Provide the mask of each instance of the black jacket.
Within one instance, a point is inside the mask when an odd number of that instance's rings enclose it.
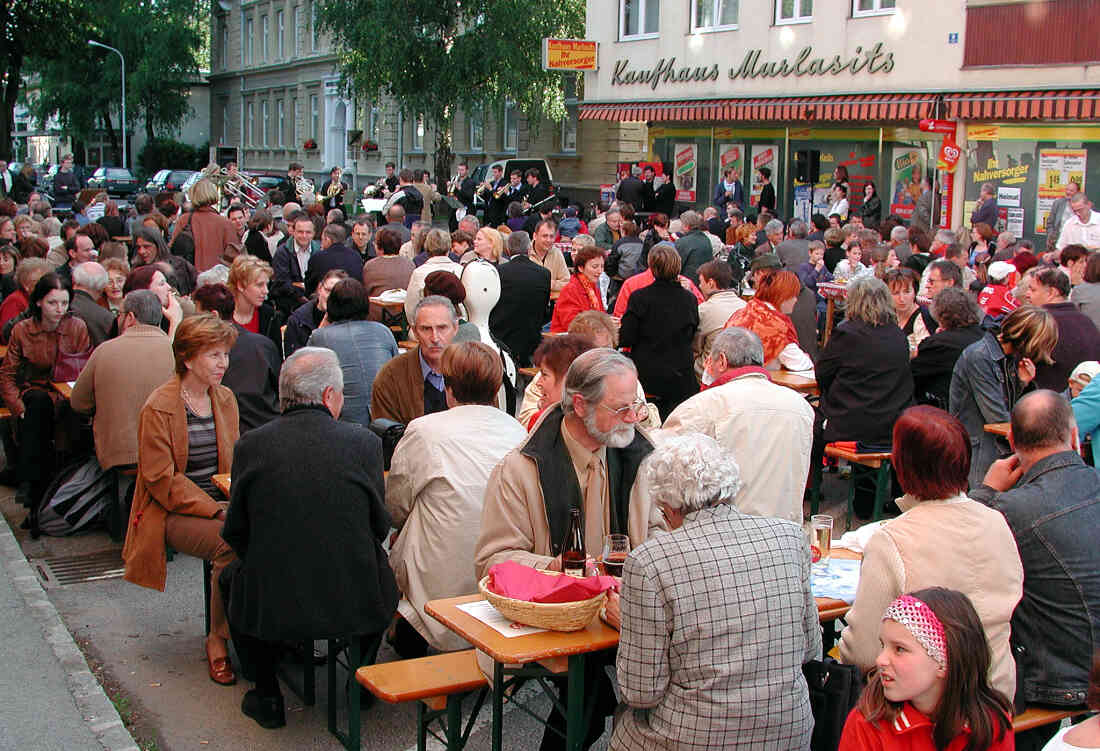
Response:
[[[654,211],[662,213],[672,217],[674,213],[675,203],[675,188],[671,181],[667,181],[655,190],[653,201]]]
[[[513,256],[509,261],[498,266],[501,285],[500,298],[490,315],[489,324],[492,335],[503,342],[511,352],[518,366],[525,366],[540,343],[542,326],[547,319],[551,280],[550,271],[532,261],[526,256]]]
[[[306,294],[312,295],[327,272],[336,269],[344,270],[351,279],[361,280],[364,261],[358,252],[341,243],[332,245],[314,254],[310,258],[305,280]]]
[[[283,361],[273,342],[265,336],[254,334],[238,324],[233,323],[237,330],[237,339],[229,353],[229,367],[222,378],[222,385],[229,389],[237,399],[237,407],[240,414],[241,435],[270,422],[279,416],[279,372],[283,366]]]
[[[222,535],[243,562],[229,596],[228,617],[234,628],[261,639],[294,641],[379,633],[389,625],[400,596],[382,544],[392,524],[384,505],[381,439],[361,426],[338,422],[322,407],[301,407],[292,409],[266,425],[241,436],[233,455],[231,500]]]
[[[311,300],[295,310],[287,320],[286,329],[283,336],[285,357],[289,357],[296,350],[307,345],[310,336],[319,325],[325,314],[316,307],[316,300]]]
[[[699,390],[694,372],[693,339],[699,324],[698,306],[695,297],[676,281],[657,280],[652,284],[631,293],[620,331],[620,346],[631,348],[630,356],[637,367],[640,380],[646,392],[659,398],[663,417],[685,399]]]
[[[762,186],[758,201],[758,209],[765,210],[774,215],[776,214],[776,194],[774,186],[770,183]]]
[[[964,349],[982,338],[983,332],[979,325],[947,330],[935,333],[921,341],[918,347],[917,354],[910,362],[914,383],[914,390],[917,403],[935,406],[945,410],[948,409],[951,379],[955,364]]]
[[[26,204],[31,193],[35,191],[35,185],[33,180],[27,177],[21,172],[14,174],[12,186],[9,196],[16,204]]]
[[[645,187],[643,182],[635,176],[630,176],[620,182],[616,197],[619,201],[631,204],[638,211],[643,210],[645,195]]]
[[[827,431],[839,440],[853,440],[876,444],[889,444],[892,440],[893,424],[902,411],[913,404],[913,381],[910,369],[908,342],[896,323],[873,327],[861,321],[848,319],[837,326],[815,367],[821,394],[821,411],[828,421]]]

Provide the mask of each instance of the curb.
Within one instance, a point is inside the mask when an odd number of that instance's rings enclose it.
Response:
[[[7,523],[1,523],[0,528],[0,556],[14,587],[21,595],[29,613],[38,624],[46,640],[65,673],[69,689],[77,708],[89,729],[106,751],[141,751],[124,724],[114,705],[90,670],[83,655],[46,594]]]

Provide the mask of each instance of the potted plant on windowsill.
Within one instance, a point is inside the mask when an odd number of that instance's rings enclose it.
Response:
[[[312,151],[317,149],[317,144],[315,140],[311,138],[312,139],[307,139],[303,145],[304,150],[308,151]]]

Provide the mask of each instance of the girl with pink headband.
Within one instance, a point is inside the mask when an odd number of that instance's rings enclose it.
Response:
[[[838,751],[876,750],[887,751],[1010,751],[1015,748],[1011,725],[1012,702],[989,685],[990,649],[979,618],[967,595],[937,586],[903,595],[892,602],[883,615],[880,632],[882,649],[859,702],[847,719]]]

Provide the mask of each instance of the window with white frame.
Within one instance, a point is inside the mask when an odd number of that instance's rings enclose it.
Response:
[[[720,31],[736,29],[738,22],[739,0],[692,0],[692,32]]]
[[[285,146],[285,121],[284,100],[278,99],[276,102],[276,140],[277,146],[281,147]]]
[[[502,118],[501,137],[501,146],[504,151],[516,151],[518,144],[518,116],[515,102],[507,101],[504,106]]]
[[[229,62],[229,33],[227,20],[223,18],[221,22],[220,55],[220,60],[222,69],[227,69]]]
[[[254,19],[249,18],[246,23],[246,61],[248,65],[252,65],[254,61]]]
[[[895,13],[896,8],[896,0],[853,0],[853,17],[880,15]]]
[[[647,38],[657,37],[659,30],[659,0],[619,0],[620,19],[619,35],[620,39]]]
[[[285,58],[285,15],[283,10],[279,10],[276,14],[275,30],[277,36],[275,50],[277,59],[281,60]]]
[[[299,6],[294,6],[292,13],[293,45],[292,50],[292,55],[297,56],[301,54],[300,35],[299,23],[300,19]]]
[[[246,112],[247,110],[246,120],[247,124],[246,143],[250,146],[255,145],[254,112],[254,102],[248,102]]]
[[[777,0],[776,5],[776,25],[795,23],[803,23],[812,21],[813,9],[813,0]]]
[[[265,148],[269,145],[269,114],[268,99],[261,101],[262,144]]]
[[[298,98],[293,98],[292,103],[292,122],[291,126],[292,134],[292,142],[295,148],[297,148],[299,143],[299,119],[300,117],[299,102]]]
[[[311,2],[310,7],[310,17],[311,51],[317,51],[320,45],[319,38],[318,10],[316,2]]]
[[[222,115],[222,128],[221,141],[224,145],[229,143],[230,115],[230,108],[228,100],[223,102]]]
[[[481,106],[471,107],[467,115],[468,119],[468,150],[472,152],[480,152],[484,150],[484,111]]]
[[[423,116],[417,116],[412,125],[412,129],[411,150],[416,151],[424,151],[425,124]]]
[[[382,116],[382,111],[380,107],[373,105],[370,108],[367,126],[367,138],[378,143],[379,141]]]
[[[266,14],[261,17],[261,60],[266,62],[268,60],[269,50],[269,41],[270,33],[268,16]]]
[[[243,69],[246,63],[246,51],[247,47],[245,34],[247,23],[243,10],[242,9],[240,25],[241,32],[240,51],[240,65]]]
[[[310,96],[310,138],[316,141],[320,133],[320,117],[319,96],[315,94]]]

